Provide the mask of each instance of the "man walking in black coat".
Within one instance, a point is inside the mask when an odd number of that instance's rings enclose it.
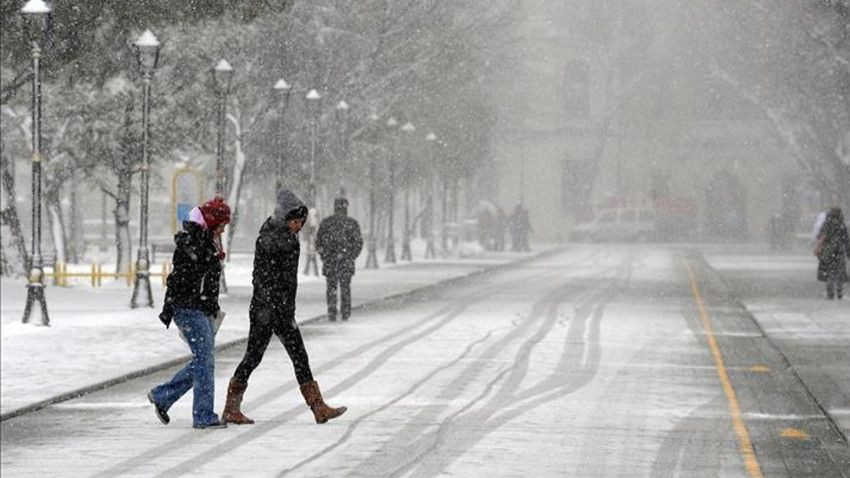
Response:
[[[322,260],[322,272],[326,279],[327,288],[326,293],[329,321],[335,321],[337,314],[337,288],[340,292],[340,310],[342,320],[348,320],[351,312],[351,281],[355,271],[355,260],[362,250],[363,242],[360,227],[356,220],[347,215],[348,201],[344,198],[336,198],[334,204],[334,214],[322,220],[319,226],[316,242],[316,249]]]
[[[282,342],[292,362],[298,384],[305,400],[312,411],[316,422],[323,423],[346,412],[346,407],[332,408],[324,402],[318,385],[313,377],[304,343],[295,318],[298,264],[300,253],[300,243],[297,235],[303,226],[308,214],[307,208],[295,194],[283,189],[278,195],[276,208],[273,215],[262,225],[255,247],[253,278],[253,293],[249,310],[250,327],[246,351],[229,384],[228,393],[222,419],[227,422],[238,424],[255,423],[241,412],[241,403],[251,374],[260,363],[273,334]]]

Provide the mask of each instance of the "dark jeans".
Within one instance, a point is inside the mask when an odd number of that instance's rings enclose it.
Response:
[[[300,331],[294,317],[294,313],[285,313],[277,312],[267,309],[262,309],[257,311],[251,310],[249,336],[246,351],[234,374],[234,379],[241,383],[247,383],[251,374],[261,362],[273,334],[281,341],[292,362],[298,383],[302,385],[313,380],[308,357]]]
[[[337,289],[339,289],[340,311],[343,320],[347,320],[350,316],[351,312],[351,285],[352,275],[347,273],[331,273],[326,275],[326,299],[329,319],[335,320],[337,313]]]
[[[207,426],[218,421],[218,417],[213,410],[214,404],[214,334],[210,319],[201,310],[189,309],[175,309],[174,322],[185,337],[193,356],[192,360],[169,381],[154,388],[152,392],[155,403],[167,410],[190,389],[193,389],[193,425],[197,427]]]
[[[843,271],[837,267],[827,272],[827,278],[826,285],[828,298],[833,299],[836,295],[841,299],[843,295]]]

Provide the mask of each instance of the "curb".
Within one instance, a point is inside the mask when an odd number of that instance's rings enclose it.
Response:
[[[177,365],[183,364],[192,359],[191,353],[182,356],[91,385],[68,392],[28,405],[15,409],[0,415],[0,423],[25,414],[31,413],[52,405],[84,396],[141,377],[152,374]],[[351,311],[368,310],[380,305],[402,300],[418,294],[433,292],[474,278],[481,275],[507,269],[533,260],[547,257],[562,251],[564,246],[558,246],[527,257],[520,258],[516,260],[483,268],[473,272],[423,286],[353,306]],[[248,336],[216,345],[214,351],[219,352],[248,342]],[[300,321],[299,326],[306,325],[318,322],[326,318],[326,313]]]

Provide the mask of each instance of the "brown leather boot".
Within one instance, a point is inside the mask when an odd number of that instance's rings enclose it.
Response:
[[[221,417],[222,422],[226,423],[243,424],[254,424],[254,421],[243,414],[240,409],[244,393],[247,387],[247,383],[241,383],[232,378],[229,383],[228,392],[224,410],[223,411]]]
[[[330,407],[324,402],[318,385],[316,381],[311,381],[300,386],[300,390],[306,402],[311,409],[318,424],[324,423],[343,414],[348,408],[343,406],[336,408]]]

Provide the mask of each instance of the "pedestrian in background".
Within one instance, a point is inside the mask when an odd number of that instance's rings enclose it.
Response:
[[[221,246],[221,235],[226,224],[230,223],[230,209],[222,198],[217,197],[190,211],[189,220],[183,223],[183,230],[175,235],[175,249],[172,260],[173,268],[167,279],[167,288],[160,320],[168,327],[173,320],[191,350],[192,360],[169,381],[154,388],[147,395],[148,400],[154,405],[157,416],[163,424],[168,424],[170,419],[166,411],[189,390],[193,389],[193,404],[192,411],[194,428],[222,428],[226,426],[214,412],[214,333],[213,322],[221,313],[218,302],[221,262],[224,258]]]
[[[361,252],[363,243],[360,227],[356,220],[348,216],[348,200],[344,198],[336,198],[334,202],[334,214],[322,220],[318,229],[316,243],[316,249],[322,261],[322,273],[326,279],[326,296],[329,321],[335,321],[337,316],[337,290],[339,290],[340,313],[343,321],[348,320],[351,313],[351,284],[352,278],[355,273],[355,260]]]
[[[249,309],[250,328],[246,351],[229,384],[227,397],[222,417],[225,422],[240,424],[251,424],[255,422],[241,412],[241,405],[250,375],[261,362],[273,334],[282,342],[292,362],[300,390],[317,423],[323,423],[344,413],[347,407],[333,408],[324,403],[319,387],[312,374],[307,353],[295,317],[298,269],[300,252],[298,233],[302,228],[308,215],[308,209],[295,194],[287,190],[283,190],[278,193],[275,211],[262,225],[256,242],[253,268],[253,293]]]
[[[826,282],[827,298],[832,301],[835,297],[842,299],[844,282],[848,281],[847,266],[847,258],[850,253],[850,239],[841,208],[833,207],[827,212],[825,220],[820,230],[815,250],[815,254],[819,260],[817,277],[819,281]]]

